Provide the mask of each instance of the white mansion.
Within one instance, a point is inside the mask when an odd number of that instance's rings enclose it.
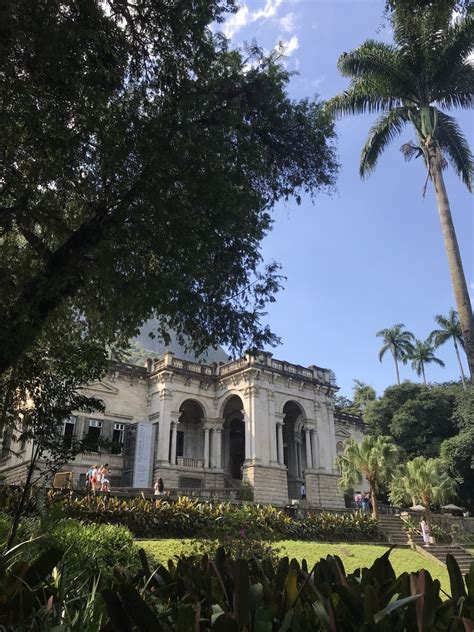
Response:
[[[68,436],[87,437],[93,451],[80,455],[64,469],[72,472],[76,483],[82,481],[89,464],[109,462],[113,486],[148,488],[161,476],[167,490],[184,490],[192,488],[219,490],[235,489],[242,479],[253,485],[255,501],[283,504],[300,497],[301,484],[305,482],[308,504],[328,508],[344,507],[343,496],[338,486],[338,472],[335,464],[336,454],[342,450],[344,440],[351,436],[360,441],[364,433],[359,417],[335,413],[331,396],[336,387],[330,382],[330,371],[314,366],[304,367],[274,359],[271,353],[262,352],[233,361],[222,355],[220,361],[197,361],[178,349],[174,352],[167,350],[158,359],[148,360],[146,368],[123,363],[114,365],[102,381],[88,385],[83,391],[102,400],[106,411],[90,416],[78,413],[64,423],[65,440]],[[31,447],[26,445],[20,459],[4,453],[0,462],[0,472],[9,482],[18,482],[23,478]],[[99,453],[99,436],[110,442],[108,452]]]

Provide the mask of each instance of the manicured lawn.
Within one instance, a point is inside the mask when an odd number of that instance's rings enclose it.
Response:
[[[309,565],[328,555],[337,555],[341,558],[347,572],[351,572],[360,567],[371,566],[374,560],[385,552],[388,547],[378,545],[330,544],[299,541],[282,541],[274,543],[274,547],[279,549],[282,556],[287,555],[291,558],[301,559],[305,558]],[[429,571],[432,577],[440,580],[443,589],[449,593],[449,582],[446,568],[409,549],[394,549],[390,556],[392,564],[397,575],[405,571],[411,572],[423,568]],[[192,540],[165,539],[167,540],[154,540],[136,541],[155,561],[166,562],[171,556],[188,553],[192,545]]]

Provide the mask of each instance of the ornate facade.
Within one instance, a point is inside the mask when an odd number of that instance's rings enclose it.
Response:
[[[217,491],[238,488],[242,479],[253,485],[255,501],[283,504],[300,497],[301,484],[305,484],[308,504],[330,508],[344,507],[343,496],[338,487],[338,473],[335,462],[344,440],[351,436],[361,439],[363,430],[356,416],[335,415],[331,396],[335,389],[328,370],[315,366],[304,367],[274,359],[271,353],[248,355],[236,361],[205,363],[181,359],[171,352],[166,352],[160,358],[147,361],[147,367],[117,364],[100,383],[87,385],[84,391],[103,400],[106,412],[89,417],[79,413],[64,424],[64,435],[88,436],[90,442],[102,436],[112,446],[107,454],[85,453],[68,466],[78,480],[95,461],[109,462],[115,485],[132,486],[140,467],[140,487],[150,487],[159,476],[163,479],[167,489],[182,490],[197,488]],[[3,459],[3,472],[10,481],[18,480],[21,465],[17,460]],[[137,427],[146,430],[138,458],[136,453]],[[28,457],[26,448],[23,465]]]

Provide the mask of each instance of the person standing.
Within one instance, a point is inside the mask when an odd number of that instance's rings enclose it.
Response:
[[[91,464],[88,469],[85,476],[85,486],[87,490],[90,490],[92,487],[92,477],[93,467]]]
[[[110,492],[110,472],[109,468],[108,463],[106,463],[100,468],[101,482],[101,491],[106,493]]]
[[[300,489],[300,496],[301,500],[306,500],[306,490],[305,483],[302,483]]]
[[[96,491],[101,488],[100,487],[99,468],[100,466],[98,465],[94,465],[91,472],[91,477],[90,477],[92,493],[95,495]]]
[[[429,547],[430,545],[430,533],[429,526],[424,516],[420,522],[420,526],[425,547]]]

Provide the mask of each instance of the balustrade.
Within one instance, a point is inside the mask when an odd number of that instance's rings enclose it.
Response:
[[[177,457],[177,465],[179,466],[186,467],[194,469],[204,469],[204,460],[190,457]]]

